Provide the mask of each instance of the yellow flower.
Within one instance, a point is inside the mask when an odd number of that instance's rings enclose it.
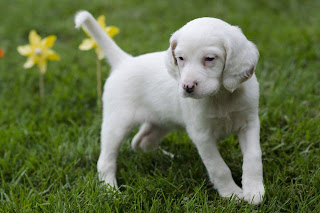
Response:
[[[95,51],[97,55],[100,60],[104,58],[104,55],[102,51],[93,38],[90,37],[89,33],[85,30],[84,30],[87,35],[89,38],[84,39],[81,44],[80,43],[79,49],[85,51],[95,48]],[[106,16],[102,15],[97,18],[97,21],[100,26],[101,26],[105,33],[109,35],[112,38],[117,34],[119,33],[119,29],[117,27],[113,26],[106,26],[105,21],[105,17]]]
[[[56,37],[55,35],[51,35],[41,40],[41,37],[37,34],[35,30],[31,30],[29,34],[29,40],[30,44],[25,45],[21,46],[18,46],[17,50],[21,55],[29,57],[24,65],[24,68],[31,68],[34,64],[38,65],[39,68],[41,73],[43,74],[46,72],[47,68],[47,60],[60,60],[60,58],[58,54],[54,51],[50,49],[54,44]]]

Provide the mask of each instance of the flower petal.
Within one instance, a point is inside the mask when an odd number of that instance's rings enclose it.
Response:
[[[0,58],[4,57],[4,53],[2,49],[0,49]]]
[[[28,57],[28,58],[24,65],[22,66],[26,69],[31,68],[35,63],[34,59],[32,57]]]
[[[95,47],[96,47],[96,43],[95,42],[92,38],[87,38],[89,39],[84,39],[81,44],[80,43],[79,49],[85,51],[89,50]]]
[[[56,41],[57,37],[55,35],[51,35],[43,39],[41,43],[46,47],[50,48],[51,47],[53,46],[55,41]]]
[[[100,47],[96,47],[98,48],[95,48],[95,51],[99,60],[102,60],[104,58],[104,54]]]
[[[24,56],[28,56],[31,55],[32,51],[32,49],[30,45],[25,45],[21,46],[18,46],[17,50],[20,54]]]
[[[114,35],[118,34],[120,32],[119,28],[118,28],[114,26],[108,26],[110,27],[106,27],[105,31],[111,38],[115,36]]]
[[[31,30],[31,32],[29,34],[29,41],[31,45],[31,46],[37,44],[39,44],[41,41],[41,37],[37,34],[35,30]]]
[[[43,74],[46,72],[47,68],[47,62],[44,58],[43,60],[39,60],[37,64],[40,70],[40,73]]]
[[[47,59],[50,60],[60,60],[60,56],[54,51],[50,49],[48,49],[47,52]]]
[[[100,15],[97,19],[98,24],[103,28],[107,27],[106,26],[105,20],[105,16],[104,15]]]

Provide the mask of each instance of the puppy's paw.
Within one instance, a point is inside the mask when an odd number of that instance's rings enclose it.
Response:
[[[106,171],[100,171],[98,172],[99,176],[99,180],[104,182],[107,186],[114,189],[118,189],[117,181],[115,175],[112,174]]]
[[[104,182],[107,185],[113,188],[118,188],[116,178],[116,165],[114,164],[110,164],[110,161],[106,161],[103,156],[100,156],[97,165],[99,180]]]
[[[236,185],[231,185],[233,186],[229,186],[224,188],[218,189],[219,194],[221,197],[228,198],[236,198],[238,200],[243,199],[244,195],[243,194],[243,190],[239,187]]]
[[[262,202],[264,195],[265,192],[264,187],[262,183],[257,183],[259,184],[252,184],[245,186],[245,185],[243,186],[244,200],[251,204],[256,205],[260,204]]]

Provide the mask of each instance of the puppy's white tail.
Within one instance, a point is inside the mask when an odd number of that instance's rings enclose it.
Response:
[[[76,28],[81,28],[79,27],[83,26],[91,36],[98,44],[99,46],[102,50],[111,67],[116,67],[122,61],[132,57],[121,49],[120,48],[103,30],[99,25],[92,15],[89,12],[85,11],[80,11],[76,14],[75,19],[75,24]]]

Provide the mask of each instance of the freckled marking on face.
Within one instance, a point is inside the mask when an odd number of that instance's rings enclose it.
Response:
[[[174,64],[177,65],[177,61],[174,51],[177,45],[177,42],[174,40],[173,42],[172,40],[171,47],[172,56],[174,60]]]

